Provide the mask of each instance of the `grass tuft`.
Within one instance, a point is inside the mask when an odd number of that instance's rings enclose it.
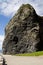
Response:
[[[27,53],[20,54],[16,54],[16,56],[39,56],[43,55],[43,51],[39,51],[39,52]]]

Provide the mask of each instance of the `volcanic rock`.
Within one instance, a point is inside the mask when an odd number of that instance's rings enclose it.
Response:
[[[10,21],[7,25],[5,29],[5,38],[3,43],[3,47],[2,50],[3,48],[3,53],[6,54],[13,54],[24,53],[28,53],[38,51],[43,50],[43,44],[41,43],[43,40],[43,31],[42,33],[43,28],[41,27],[43,27],[42,20],[43,22],[43,18],[37,15],[34,8],[29,4],[23,4],[19,9],[17,12]]]

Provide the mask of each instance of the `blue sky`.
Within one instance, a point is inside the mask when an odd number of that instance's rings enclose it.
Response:
[[[5,32],[4,31],[5,27],[9,21],[14,15],[19,8],[22,4],[26,4],[27,3],[32,5],[36,11],[38,15],[43,16],[43,0],[0,0],[0,49],[2,49],[2,45],[5,35],[4,36]]]

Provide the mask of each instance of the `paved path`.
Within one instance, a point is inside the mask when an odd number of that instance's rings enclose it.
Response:
[[[38,57],[34,57],[22,56],[14,56],[8,55],[4,55],[4,57],[6,61],[7,65],[43,65],[43,56]]]

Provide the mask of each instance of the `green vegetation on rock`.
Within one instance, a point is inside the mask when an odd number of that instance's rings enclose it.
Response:
[[[43,55],[43,51],[39,51],[39,52],[28,53],[20,54],[16,54],[16,56],[42,56]]]

